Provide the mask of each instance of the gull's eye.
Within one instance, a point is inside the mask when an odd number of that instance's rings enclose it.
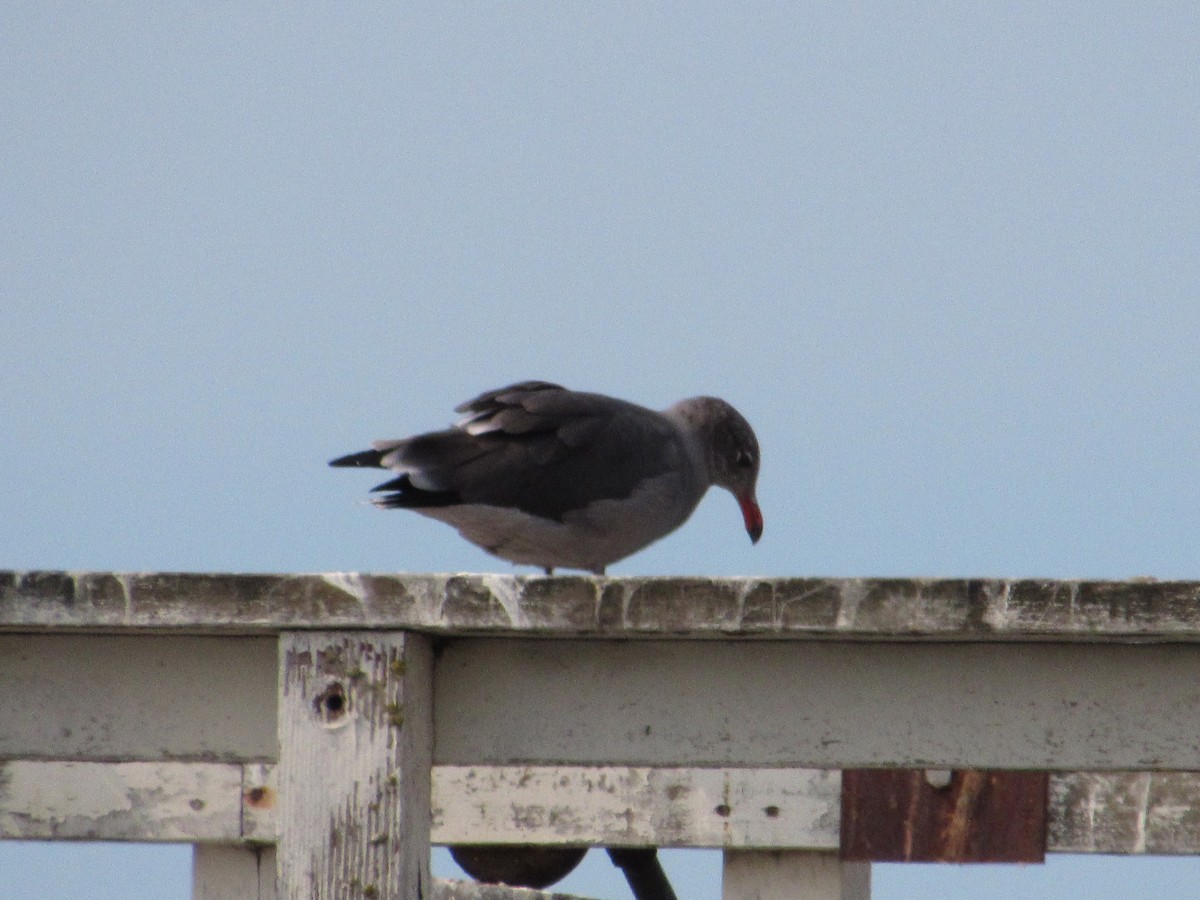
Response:
[[[750,468],[753,464],[753,457],[751,453],[745,450],[740,450],[736,452],[735,463],[739,468]]]

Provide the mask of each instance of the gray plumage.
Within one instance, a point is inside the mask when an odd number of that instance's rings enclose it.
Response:
[[[728,403],[708,396],[685,400],[660,413],[604,395],[571,391],[547,382],[527,381],[485,393],[455,409],[463,416],[452,428],[403,439],[374,442],[373,449],[335,459],[329,465],[391,469],[398,476],[376,487],[373,502],[381,508],[407,508],[453,525],[468,540],[495,555],[515,563],[583,569],[597,573],[677,528],[687,519],[711,484],[727,488],[738,498],[751,539],[756,542],[763,526],[755,495],[760,450],[750,425]]]

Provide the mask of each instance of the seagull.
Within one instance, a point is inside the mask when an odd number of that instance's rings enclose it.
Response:
[[[461,417],[452,428],[397,440],[374,441],[371,449],[333,459],[330,466],[389,469],[397,476],[373,488],[372,504],[383,509],[409,509],[454,526],[466,540],[511,563],[541,567],[550,575],[555,568],[578,569],[602,576],[609,565],[640,550],[675,530],[689,518],[711,485],[726,489],[737,499],[750,540],[757,544],[764,524],[755,493],[760,461],[758,441],[749,423],[727,402],[707,395],[683,400],[660,412],[602,394],[575,391],[544,381],[526,381],[486,392],[456,408]]]

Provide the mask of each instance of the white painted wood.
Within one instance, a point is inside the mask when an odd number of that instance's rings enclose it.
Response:
[[[1200,777],[1195,773],[1059,773],[1050,778],[1048,848],[1055,852],[1183,855],[1200,853]]]
[[[889,644],[790,642],[628,642],[614,654],[611,641],[524,642],[535,651],[528,667],[507,641],[453,640],[439,679],[439,758],[453,764],[518,762],[682,765],[964,765],[1075,769],[1196,769],[1200,719],[1184,714],[1197,701],[1197,645]],[[275,755],[274,640],[267,638],[124,635],[3,635],[0,643],[0,758],[271,760]],[[551,703],[531,702],[540,690],[557,692],[556,704],[578,716],[598,710],[584,725],[604,738],[562,747],[563,721]],[[498,680],[467,658],[473,653],[516,659],[522,666]],[[520,683],[524,671],[555,674],[570,658],[579,662],[531,693]],[[636,701],[613,718],[611,680],[619,678]],[[675,687],[674,691],[640,689],[637,673]],[[708,735],[682,721],[690,714],[722,730]],[[584,702],[587,689],[611,698],[607,703]],[[577,676],[585,692],[576,703],[569,682]],[[674,747],[692,750],[689,758],[675,758]],[[643,734],[630,732],[630,718],[637,718]],[[765,670],[749,662],[765,656]],[[967,738],[955,754],[956,735]],[[797,666],[781,673],[792,656]]]
[[[870,900],[870,864],[842,862],[835,851],[763,851],[731,850],[724,854],[722,900]]]
[[[439,844],[504,843],[589,844],[607,846],[707,847],[792,847],[837,848],[840,813],[840,775],[834,771],[789,769],[656,769],[641,767],[438,767],[433,770],[433,840]]]
[[[257,846],[209,844],[194,846],[193,862],[192,900],[276,900],[275,881],[275,848],[270,846]]]
[[[0,635],[0,758],[121,760],[196,759],[231,761],[273,759],[276,754],[275,715],[275,638],[73,634]]]
[[[0,763],[0,839],[169,841],[240,840],[240,806],[241,766],[224,764],[53,762],[16,760]]]
[[[800,849],[831,849],[839,844],[840,778],[838,772],[806,769],[683,769],[547,767],[435,767],[432,780],[432,842],[441,845],[475,842]],[[278,796],[274,765],[203,763],[89,763],[15,760],[0,764],[0,839],[72,839],[272,844],[276,841]],[[1167,855],[1200,854],[1200,773],[1055,773],[1050,778],[1048,852]]]
[[[515,641],[504,639],[455,639],[439,669],[439,761],[455,765],[524,763],[802,766],[879,765],[1027,767],[1088,771],[1107,769],[1189,770],[1197,767],[1200,719],[1184,714],[1200,697],[1200,645],[1068,645],[1004,642],[986,644],[693,641]],[[276,757],[274,641],[270,638],[127,635],[0,635],[0,757],[22,759],[263,761]],[[487,658],[472,663],[471,656],[513,659],[518,665],[493,678]],[[563,743],[571,715],[585,719],[577,741]],[[536,675],[543,682],[527,689],[521,680]],[[586,701],[589,690],[605,702]]]
[[[330,628],[417,628],[451,638],[437,670],[438,782],[436,839],[724,846],[728,854],[727,890],[754,897],[867,897],[869,869],[842,865],[827,854],[774,850],[833,846],[837,836],[836,775],[797,767],[881,766],[1051,768],[1050,851],[1200,854],[1200,775],[1197,753],[1200,739],[1200,583],[1007,581],[539,578],[333,574],[289,576],[134,575],[0,572],[0,832],[0,839],[184,840],[196,844],[195,895],[270,900],[351,895],[410,900],[444,891],[428,879],[432,667],[427,639],[381,631],[333,632]],[[316,703],[331,680],[345,681],[345,715]],[[533,642],[515,635],[568,638]]]
[[[653,642],[508,639],[452,640],[439,657],[435,685],[437,764],[869,767],[1189,770],[1200,764],[1200,644],[1100,645],[1029,643],[966,644],[706,641]]]
[[[278,807],[278,886],[281,900],[325,900],[361,896],[384,900],[415,900],[431,889],[429,870],[431,703],[432,656],[427,637],[393,632],[286,632],[280,636]]]
[[[1050,639],[1088,642],[1148,639],[1200,641],[1200,582],[1019,580],[891,578],[886,579],[521,576],[500,574],[346,573],[304,574],[122,573],[0,570],[0,631],[128,630],[274,634],[286,629],[319,628],[405,629],[454,635],[471,633],[573,636],[668,637],[739,636],[756,639],[789,638],[968,640]]]

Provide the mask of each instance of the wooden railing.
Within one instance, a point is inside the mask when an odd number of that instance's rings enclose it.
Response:
[[[1045,846],[1049,852],[1195,854],[1200,847],[1200,643],[1200,583],[922,580],[551,578],[489,575],[245,575],[0,572],[0,838],[180,841],[195,844],[194,896],[232,898],[428,897],[468,888],[431,885],[429,843],[713,847],[726,851],[726,899],[764,896],[803,872],[810,898],[869,896],[868,868],[839,856],[843,769],[1003,770],[1050,771]]]

